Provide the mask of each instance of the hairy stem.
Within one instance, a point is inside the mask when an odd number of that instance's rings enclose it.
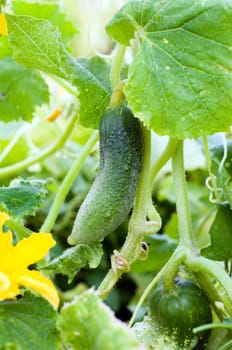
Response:
[[[197,246],[196,239],[193,233],[190,213],[189,206],[187,191],[186,181],[185,177],[183,153],[183,141],[179,141],[179,144],[173,156],[172,161],[173,178],[176,196],[176,207],[178,219],[179,239],[179,243],[185,247],[191,250],[197,250]]]
[[[126,49],[126,46],[120,45],[118,43],[113,57],[111,70],[110,75],[110,82],[112,90],[114,90],[117,86],[119,83],[121,79],[120,78],[121,67],[123,63]]]
[[[227,295],[220,295],[220,298],[221,297],[219,301],[223,302],[223,303],[225,307],[231,318],[232,314],[232,281],[228,274],[225,271],[218,263],[209,259],[199,256],[190,255],[186,261],[186,266],[192,271],[201,272],[206,280],[207,279],[209,278],[206,276],[210,276],[216,280],[222,287],[225,291]]]
[[[50,232],[55,222],[61,207],[66,197],[84,162],[88,156],[93,147],[96,143],[98,139],[98,133],[96,130],[91,136],[80,154],[74,162],[72,166],[62,182],[56,195],[48,215],[40,230],[44,232]]]
[[[159,157],[154,164],[151,169],[150,181],[150,185],[151,191],[153,186],[154,180],[162,168],[173,155],[176,151],[179,141],[176,139],[170,138],[168,143],[164,151],[163,152]]]
[[[174,268],[176,270],[181,263],[185,258],[185,254],[184,250],[178,247],[168,261],[162,268],[159,272],[152,280],[149,284],[144,291],[137,304],[131,319],[130,318],[129,327],[131,327],[132,326],[134,322],[140,308],[149,295],[155,287],[162,276],[166,275],[170,270]]]

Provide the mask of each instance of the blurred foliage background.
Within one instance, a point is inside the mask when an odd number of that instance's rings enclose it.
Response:
[[[153,200],[162,218],[163,223],[160,232],[146,238],[149,254],[147,259],[133,264],[129,273],[120,279],[116,287],[108,297],[107,302],[115,312],[117,316],[123,320],[129,319],[136,303],[144,288],[169,258],[176,246],[178,237],[177,220],[175,209],[175,200],[171,172],[171,165],[168,163],[159,174],[153,188]],[[62,132],[67,119],[63,114],[53,122],[47,121],[46,117],[56,108],[67,104],[70,98],[68,93],[51,79],[46,78],[51,95],[50,103],[39,108],[35,111],[32,123],[20,122],[14,122],[6,124],[0,123],[0,167],[11,165],[39,152],[54,141]],[[90,57],[98,54],[110,61],[114,43],[110,41],[105,32],[104,27],[114,13],[127,1],[123,0],[63,0],[63,7],[78,29],[78,33],[73,38],[70,43],[69,48],[74,56]],[[56,192],[70,167],[73,161],[79,154],[92,131],[78,125],[73,131],[71,136],[62,149],[18,175],[23,178],[35,177],[41,179],[51,179],[52,185],[43,207],[37,211],[35,216],[27,216],[24,221],[25,225],[33,231],[38,231],[45,219]],[[205,165],[205,161],[200,140],[185,140],[185,156],[190,205],[194,227],[201,249],[209,245],[208,230],[213,207],[209,200],[210,193],[205,185],[205,181],[208,175]],[[98,149],[97,144],[86,161],[74,183],[61,209],[53,230],[57,245],[52,251],[52,257],[56,257],[69,246],[65,240],[71,231],[74,218],[94,179],[98,166]],[[120,250],[127,232],[128,219],[119,228],[104,240],[104,254],[100,266],[97,270],[83,269],[75,276],[73,282],[69,284],[66,277],[60,274],[55,275],[55,284],[60,288],[63,300],[71,300],[74,295],[91,286],[97,286],[102,280],[110,266],[110,257],[114,249]],[[152,162],[155,162],[167,143],[167,138],[152,134]],[[223,143],[220,135],[211,138],[212,145]],[[2,185],[8,185],[12,179],[3,180]]]

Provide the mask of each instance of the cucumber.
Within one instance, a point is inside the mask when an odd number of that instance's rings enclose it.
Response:
[[[79,210],[73,226],[72,232],[68,239],[69,244],[86,244],[100,241],[101,240],[116,229],[127,217],[133,205],[136,190],[142,166],[143,142],[143,136],[139,120],[134,117],[130,109],[121,106],[107,110],[101,120],[99,132],[99,149],[100,154],[99,171],[91,188]]]

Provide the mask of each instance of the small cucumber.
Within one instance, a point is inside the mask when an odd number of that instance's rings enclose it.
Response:
[[[99,171],[91,188],[79,210],[73,226],[72,232],[68,239],[69,244],[75,244],[82,243],[86,244],[99,241],[112,232],[126,219],[133,204],[142,165],[143,143],[143,139],[142,132],[139,120],[134,117],[130,109],[121,106],[106,111],[101,120],[99,132],[100,156]]]

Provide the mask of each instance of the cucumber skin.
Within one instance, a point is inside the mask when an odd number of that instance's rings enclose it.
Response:
[[[105,237],[112,232],[126,219],[133,204],[142,166],[143,144],[143,135],[139,120],[135,118],[130,110],[125,107],[119,107],[107,110],[102,118],[99,131],[100,157],[99,171],[91,188],[79,210],[73,226],[72,232],[68,239],[69,244],[86,244],[100,241]]]

